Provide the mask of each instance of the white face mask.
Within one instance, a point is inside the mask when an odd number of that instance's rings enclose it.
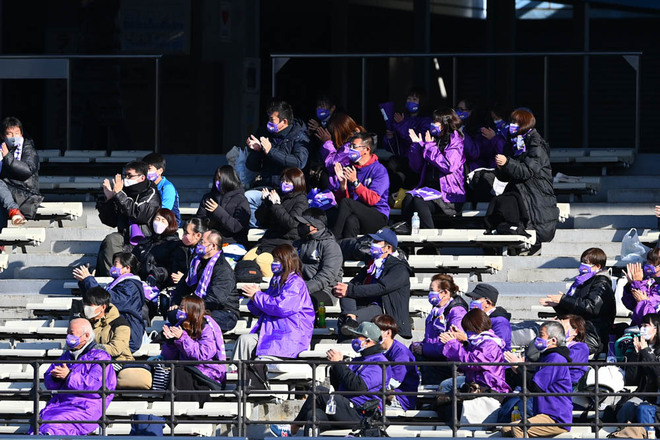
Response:
[[[161,222],[155,221],[152,224],[154,232],[157,234],[162,234],[168,226],[169,225]]]
[[[84,308],[84,314],[87,319],[91,319],[97,316],[101,313],[101,307],[99,306],[95,306],[97,307],[85,305]]]
[[[640,336],[647,341],[649,341],[654,336],[653,329],[652,327],[648,326],[642,326],[644,327],[640,327]]]
[[[138,179],[129,179],[125,178],[124,181],[124,185],[125,187],[129,187],[139,183]]]

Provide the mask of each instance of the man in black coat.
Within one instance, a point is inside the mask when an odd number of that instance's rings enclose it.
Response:
[[[226,332],[234,328],[239,317],[239,304],[240,296],[236,288],[236,282],[234,272],[229,264],[225,259],[222,252],[222,236],[217,230],[209,230],[203,234],[201,241],[197,246],[197,254],[191,263],[187,275],[181,278],[171,297],[171,305],[168,317],[171,323],[176,323],[176,311],[183,297],[190,294],[195,294],[203,299],[207,310],[218,324],[222,331]]]
[[[298,227],[299,240],[294,241],[293,245],[297,250],[302,263],[302,275],[314,304],[314,309],[318,309],[318,302],[324,302],[326,306],[332,304],[332,288],[341,280],[343,272],[342,267],[343,261],[341,249],[334,236],[327,228],[327,216],[320,208],[309,208],[300,215],[295,217],[300,223]]]
[[[257,221],[253,214],[262,202],[262,188],[274,189],[280,187],[280,175],[285,168],[298,168],[302,170],[306,165],[308,156],[309,137],[307,136],[306,129],[302,123],[294,119],[293,111],[290,105],[284,101],[274,101],[267,109],[269,120],[267,124],[268,135],[258,138],[252,135],[245,141],[250,150],[246,162],[246,167],[250,170],[258,173],[252,185],[252,189],[245,194],[249,202],[252,214],[250,226],[257,227]]]
[[[26,218],[34,218],[38,207],[43,198],[39,193],[39,158],[32,139],[24,138],[23,133],[23,127],[21,121],[14,117],[7,117],[2,122],[3,141],[0,149],[2,157],[0,176],[0,201],[3,209],[0,209],[0,232],[9,219],[15,225],[23,225]]]
[[[385,227],[374,234],[369,234],[373,241],[371,245],[371,254],[373,258],[348,284],[338,282],[333,292],[336,297],[340,298],[341,316],[338,324],[341,328],[342,334],[350,335],[349,328],[356,328],[359,323],[370,320],[377,315],[385,313],[393,317],[399,326],[399,334],[406,339],[412,338],[412,334],[409,313],[410,287],[410,277],[413,272],[406,260],[393,253],[399,244],[395,232]]]
[[[133,246],[139,242],[134,225],[138,225],[143,238],[151,235],[151,222],[157,211],[161,206],[161,199],[160,194],[155,184],[146,178],[148,167],[145,162],[135,161],[127,164],[123,170],[123,175],[117,174],[112,183],[108,179],[104,179],[103,188],[105,199],[97,203],[97,208],[101,222],[108,226],[117,228],[119,232],[114,232],[105,237],[100,247],[96,267],[96,276],[108,276],[110,268],[113,264],[112,256],[117,252],[126,251],[130,252]]]

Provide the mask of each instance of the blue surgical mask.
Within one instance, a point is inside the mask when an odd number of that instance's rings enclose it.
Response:
[[[435,307],[439,305],[441,301],[440,294],[439,292],[430,291],[429,294],[428,299],[431,305]]]
[[[496,128],[499,129],[505,124],[505,121],[501,119],[498,119],[493,121]]]
[[[330,109],[318,107],[316,110],[316,114],[318,119],[323,122],[327,121],[330,118],[331,114]]]
[[[548,341],[545,339],[538,337],[534,340],[534,345],[537,350],[542,351],[546,350],[548,346]]]
[[[456,110],[456,112],[459,118],[463,121],[465,121],[469,116],[469,112],[467,111]]]
[[[215,181],[215,187],[219,193],[220,191],[221,193],[221,182],[219,181]]]
[[[592,265],[584,263],[581,263],[578,270],[581,275],[587,274],[588,273],[592,271]]]
[[[363,344],[367,341],[363,341],[357,338],[356,338],[352,340],[351,345],[353,349],[356,353],[359,353],[364,349]]]
[[[477,300],[472,300],[474,301],[471,301],[469,306],[470,310],[474,309],[478,309],[483,310],[483,304],[481,301]]]
[[[647,278],[655,277],[656,273],[656,268],[654,265],[650,264],[647,264],[643,266],[643,270],[644,274]]]
[[[349,160],[353,163],[355,163],[359,161],[361,157],[361,153],[357,150],[352,148],[348,150],[348,156]]]
[[[281,182],[281,189],[282,193],[286,194],[290,193],[294,190],[294,186],[292,183],[286,182]]]
[[[267,131],[271,133],[276,133],[279,131],[277,123],[271,122],[269,121],[267,124]]]
[[[410,101],[407,101],[406,104],[406,109],[410,114],[415,113],[419,111],[419,103],[414,102]]]
[[[442,131],[440,126],[433,124],[431,124],[429,128],[429,131],[432,136],[436,137],[440,136]]]
[[[376,259],[380,258],[383,254],[384,253],[383,248],[382,246],[374,243],[372,243],[370,249],[370,253],[373,258]]]
[[[109,273],[111,277],[115,279],[119,277],[121,274],[121,268],[114,266],[112,268],[111,266]]]
[[[518,123],[514,123],[512,122],[509,126],[509,134],[513,136],[518,134],[519,129],[519,125]]]
[[[273,261],[271,264],[271,270],[274,275],[279,275],[282,273],[283,267],[281,262],[279,261]]]
[[[203,244],[199,243],[196,247],[195,250],[196,255],[200,257],[201,257],[206,254],[207,251],[205,246]]]
[[[72,351],[76,349],[76,348],[80,343],[80,338],[75,336],[71,334],[68,334],[66,338],[66,345],[68,349]]]

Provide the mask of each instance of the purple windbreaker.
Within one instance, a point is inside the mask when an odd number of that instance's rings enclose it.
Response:
[[[386,169],[378,160],[377,156],[374,154],[369,162],[362,166],[356,165],[357,179],[361,184],[357,189],[348,183],[347,188],[348,197],[362,202],[367,205],[375,208],[384,215],[389,218],[390,208],[388,204],[388,196],[390,183],[388,174]],[[330,179],[330,189],[334,191],[338,204],[346,195],[339,192],[339,181],[334,177]],[[365,200],[358,195],[364,193],[364,188],[374,192],[379,200]]]
[[[161,353],[164,360],[188,360],[207,361],[216,360],[221,361],[226,359],[225,347],[222,332],[215,320],[206,314],[204,317],[206,324],[203,328],[201,336],[197,339],[192,339],[185,330],[181,337],[163,345]],[[226,378],[226,364],[196,364],[198,370],[211,379],[219,383],[224,383]]]
[[[41,412],[40,417],[44,420],[71,420],[94,421],[100,419],[102,415],[102,401],[100,395],[95,393],[87,394],[55,394]],[[44,384],[48,390],[100,390],[102,386],[102,367],[98,364],[66,364],[71,373],[63,380],[54,379],[51,375],[53,367],[74,359],[72,354],[67,350],[59,359],[62,363],[52,363],[44,375]],[[45,424],[40,425],[39,432],[42,435],[73,436],[89,434],[98,428],[99,424],[89,423]],[[77,359],[83,361],[110,361],[111,357],[103,350],[92,348]],[[106,378],[105,387],[110,390],[115,390],[117,383],[115,371],[109,364],[105,369]],[[106,396],[106,409],[113,398],[113,393]]]
[[[540,390],[529,390],[533,392],[562,393],[570,393],[572,389],[571,376],[566,358],[557,352],[551,352],[541,356],[540,363],[544,364],[551,363],[564,363],[564,365],[553,365],[541,366],[534,375],[533,380]],[[567,423],[563,428],[570,431],[572,420],[572,414],[573,406],[571,396],[541,396],[533,398],[534,410],[535,414],[543,414],[547,415],[558,423]]]
[[[503,137],[497,135],[490,140],[479,133],[474,136],[465,134],[464,143],[464,152],[469,172],[479,168],[496,168],[495,157],[498,154],[503,154],[504,148],[506,142]]]
[[[266,292],[258,291],[248,303],[248,308],[252,314],[260,318],[251,333],[259,333],[256,356],[274,356],[282,358],[297,358],[299,353],[309,349],[312,336],[315,318],[315,311],[305,282],[297,273],[290,273],[288,278],[282,287],[278,285],[279,277],[273,277]]]
[[[390,140],[385,136],[382,137],[384,145],[395,155],[405,158],[412,142],[409,133],[409,129],[413,129],[415,133],[420,134],[424,137],[425,133],[429,130],[432,120],[430,117],[417,115],[413,117],[406,113],[403,120],[399,123],[393,122],[394,137]]]
[[[491,330],[489,330],[468,338],[467,348],[459,341],[455,339],[449,341],[443,348],[443,353],[448,361],[463,362],[506,362],[503,355],[504,342]],[[489,387],[495,392],[507,393],[511,392],[511,387],[505,382],[505,371],[506,367],[504,365],[496,366],[467,365],[459,367],[465,374],[466,382],[475,382]]]
[[[584,342],[570,341],[566,345],[569,349],[571,359],[573,363],[587,363],[589,359],[589,347]],[[571,365],[569,368],[572,384],[576,385],[583,376],[588,370],[589,366],[575,366]]]
[[[339,162],[343,167],[350,165],[351,162],[348,156],[348,152],[351,144],[349,143],[344,144],[339,150],[336,149],[332,141],[328,139],[322,146],[320,153],[321,157],[324,162],[324,166],[331,176],[334,176],[334,163]]]
[[[439,185],[442,196],[442,200],[448,203],[465,203],[464,168],[465,159],[463,151],[464,146],[463,139],[457,130],[450,137],[450,143],[445,148],[442,153],[438,148],[436,142],[429,142],[415,143],[411,144],[408,157],[410,166],[412,170],[421,174],[420,182],[418,188],[424,186],[426,172],[429,164],[437,168],[442,176],[439,179]]]
[[[450,308],[449,312],[444,317],[444,310],[451,305],[454,300],[453,299],[443,307],[438,307],[443,309],[441,313],[435,314],[431,313],[426,317],[425,335],[423,341],[421,342],[423,355],[431,359],[444,359],[443,352],[444,345],[440,340],[439,336],[446,331],[453,325],[463,331],[461,322],[467,311],[462,305],[456,305]]]
[[[383,387],[382,374],[382,367],[378,365],[365,365],[361,362],[387,362],[387,359],[382,352],[372,354],[355,358],[352,363],[348,365],[349,369],[358,375],[365,382],[368,392],[381,392]],[[382,408],[382,400],[379,395],[367,395],[347,396],[353,403],[357,407],[369,400],[378,399],[381,403]],[[391,376],[391,367],[386,367],[386,383],[389,383]],[[347,391],[341,383],[338,391]]]
[[[391,373],[391,378],[400,384],[396,389],[403,392],[417,392],[420,380],[419,373],[415,365],[390,365]],[[415,362],[415,357],[409,349],[405,345],[394,339],[392,346],[384,354],[387,359],[392,362]],[[413,395],[396,395],[397,399],[404,410],[416,409],[417,397]]]
[[[633,312],[631,321],[633,325],[640,325],[642,322],[642,318],[647,314],[657,312],[658,305],[660,305],[660,295],[658,292],[658,286],[654,278],[648,278],[641,281],[632,281],[624,287],[622,298],[622,302],[624,306]],[[649,299],[638,302],[634,299],[632,292],[633,289],[638,289],[647,294],[648,298]]]

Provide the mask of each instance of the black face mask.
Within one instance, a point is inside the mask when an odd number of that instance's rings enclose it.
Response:
[[[310,232],[310,228],[309,225],[300,223],[297,227],[297,231],[300,238],[304,238],[308,236]]]

